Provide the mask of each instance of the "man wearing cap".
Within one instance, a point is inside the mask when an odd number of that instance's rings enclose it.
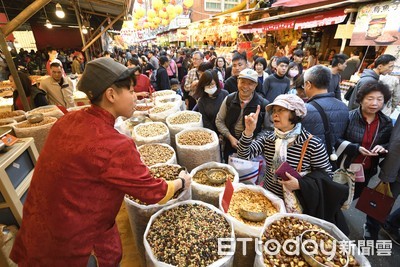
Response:
[[[261,112],[259,113],[257,125],[254,132],[254,136],[261,132],[264,123],[264,128],[272,129],[268,116],[265,116],[265,107],[270,103],[255,92],[258,82],[258,76],[257,72],[251,69],[244,69],[239,73],[238,80],[238,91],[227,96],[222,103],[216,118],[216,125],[218,130],[224,137],[226,141],[224,151],[224,159],[227,163],[229,155],[236,152],[238,140],[241,136],[242,133],[245,128],[244,119],[245,116],[256,112],[258,105],[261,109]]]
[[[23,210],[24,217],[10,257],[20,266],[86,266],[90,256],[98,258],[98,266],[118,266],[122,255],[121,243],[115,222],[115,218],[119,210],[125,194],[129,195],[149,204],[157,203],[162,204],[168,201],[178,189],[190,187],[190,176],[183,172],[179,174],[180,179],[169,182],[153,178],[148,169],[142,162],[133,140],[114,129],[115,119],[119,116],[130,117],[135,109],[136,96],[133,90],[132,70],[109,58],[99,58],[88,63],[78,85],[78,89],[86,93],[92,103],[91,107],[68,113],[56,122],[52,128],[36,165],[29,191]]]

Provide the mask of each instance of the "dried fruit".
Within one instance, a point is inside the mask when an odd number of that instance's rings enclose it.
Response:
[[[192,131],[188,131],[178,136],[178,144],[183,145],[187,145],[200,146],[208,144],[213,142],[213,138],[211,133],[204,131],[198,130],[194,130]]]
[[[157,106],[151,109],[150,112],[151,113],[159,113],[164,112],[177,106],[175,105],[177,104],[168,103],[170,104],[166,104],[161,106]]]
[[[198,113],[191,113],[183,112],[185,113],[181,113],[175,116],[169,120],[169,123],[174,124],[183,124],[199,122],[201,118],[201,115]]]
[[[18,111],[9,111],[1,112],[0,115],[0,119],[9,118],[10,118],[23,115],[24,114],[23,110],[22,112],[17,110]]]

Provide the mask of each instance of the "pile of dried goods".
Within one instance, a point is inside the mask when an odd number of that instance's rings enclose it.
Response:
[[[172,103],[169,103],[161,106],[157,106],[151,109],[150,112],[151,113],[161,113],[166,111],[175,107],[176,105]]]
[[[138,125],[136,129],[136,135],[144,137],[153,137],[157,136],[162,135],[168,132],[168,129],[166,125],[162,124],[161,124],[149,123],[151,124],[146,124]]]
[[[13,119],[17,121],[18,122],[22,121],[26,119],[25,116],[25,112],[22,110],[16,110],[14,111],[10,111],[0,112],[0,120],[9,119]]]
[[[201,170],[200,170],[194,174],[193,178],[193,182],[194,181],[201,184],[216,187],[224,187],[226,182],[224,182],[220,184],[218,182],[218,184],[210,182],[208,177],[207,174],[210,170],[219,170],[223,171],[226,175],[221,175],[224,173],[220,172],[214,172],[210,174],[214,180],[223,179],[229,179],[232,183],[234,180],[234,174],[233,174],[226,169],[224,168],[206,168]]]
[[[199,130],[195,130],[193,131],[188,131],[183,134],[179,135],[178,140],[178,144],[182,145],[195,146],[200,146],[212,143],[213,141],[213,137],[211,133],[205,131]]]
[[[145,165],[150,166],[151,166],[158,163],[166,163],[172,159],[173,157],[174,159],[175,154],[174,150],[170,147],[166,145],[156,144],[146,144],[139,147],[138,150],[140,154],[141,158]],[[175,162],[171,162],[169,163],[173,163]]]
[[[263,244],[264,243],[269,240],[275,240],[283,245],[285,241],[291,239],[296,240],[296,238],[301,236],[306,230],[313,230],[321,232],[326,232],[321,227],[302,219],[291,216],[286,216],[268,225],[262,237]],[[265,266],[310,266],[300,253],[292,253],[296,255],[290,255],[286,254],[284,249],[280,249],[278,255],[269,255],[272,253],[265,253],[269,251],[275,251],[277,245],[274,241],[266,245],[268,249],[263,249],[264,262]],[[359,266],[359,264],[353,256],[349,254],[349,261],[348,266]],[[335,255],[333,265],[331,262],[328,266],[345,266],[339,263],[341,258]]]
[[[154,255],[158,261],[176,266],[184,267],[195,266],[207,266],[222,258],[218,253],[218,238],[231,238],[231,228],[225,217],[205,206],[197,204],[183,204],[164,211],[159,216],[155,218],[148,231],[146,238],[151,248]]]
[[[260,192],[256,192],[248,189],[243,189],[238,191],[234,192],[230,204],[229,208],[228,213],[236,219],[246,224],[259,227],[263,226],[264,221],[256,222],[250,221],[243,218],[240,215],[239,211],[242,209],[252,212],[266,212],[268,217],[278,212],[276,208],[268,198]]]
[[[192,112],[194,113],[181,113],[176,116],[174,116],[168,121],[172,124],[185,124],[198,122],[201,120],[201,116],[200,113],[196,113]]]
[[[36,123],[32,123],[28,121],[25,121],[16,125],[15,127],[18,128],[27,128],[40,126],[52,123],[54,123],[57,119],[53,117],[44,117],[42,121]]]

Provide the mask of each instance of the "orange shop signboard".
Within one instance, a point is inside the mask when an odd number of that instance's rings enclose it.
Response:
[[[399,17],[400,11],[400,3],[393,3],[389,1],[379,3],[371,4],[364,6],[359,9],[350,45],[353,46],[377,46],[400,45],[400,21]]]

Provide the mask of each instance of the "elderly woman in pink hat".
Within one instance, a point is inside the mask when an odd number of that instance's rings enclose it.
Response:
[[[274,125],[274,131],[267,132],[254,140],[252,140],[253,133],[256,126],[258,115],[260,111],[260,107],[258,107],[256,112],[252,113],[245,117],[245,129],[239,141],[238,148],[238,156],[245,159],[251,159],[261,154],[265,157],[267,168],[263,187],[284,199],[283,187],[292,192],[300,189],[299,181],[293,175],[283,172],[283,175],[275,174],[282,163],[287,162],[295,171],[298,167],[298,173],[302,176],[316,169],[325,171],[328,175],[331,171],[331,167],[325,147],[319,138],[313,136],[301,126],[301,119],[306,115],[307,111],[303,100],[296,95],[286,94],[277,96],[274,102],[266,106],[266,111],[271,113],[271,117]],[[302,161],[301,166],[298,166],[301,156],[304,143],[308,143]],[[282,178],[281,176],[287,176]]]

